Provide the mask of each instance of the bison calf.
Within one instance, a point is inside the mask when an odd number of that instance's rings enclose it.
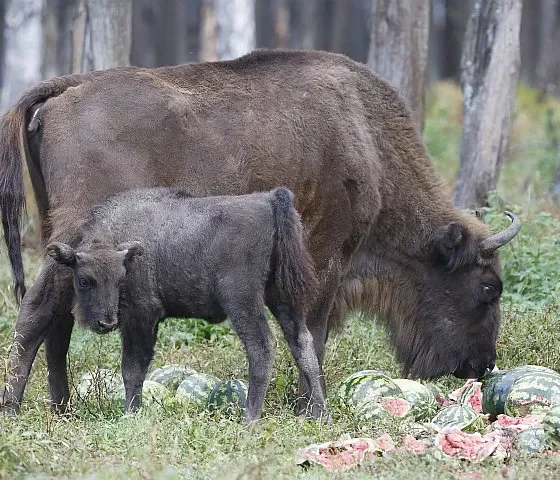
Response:
[[[126,393],[125,410],[136,410],[141,404],[142,385],[154,350],[158,323],[166,317],[198,317],[213,323],[224,321],[228,317],[244,345],[248,359],[249,385],[245,422],[257,420],[260,416],[271,373],[274,350],[264,310],[266,304],[278,320],[298,367],[312,388],[312,397],[308,411],[316,420],[323,415],[324,403],[318,360],[314,351],[312,338],[305,324],[303,303],[316,282],[311,260],[304,245],[300,218],[293,205],[293,194],[288,188],[278,188],[269,192],[238,196],[192,197],[178,189],[155,188],[131,190],[117,195],[92,210],[84,224],[82,241],[76,250],[62,242],[47,245],[47,253],[59,263],[72,268],[78,321],[98,333],[106,333],[119,328],[123,340],[122,369]]]

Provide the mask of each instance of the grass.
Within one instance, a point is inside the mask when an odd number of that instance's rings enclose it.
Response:
[[[328,341],[325,370],[334,423],[326,426],[296,418],[292,413],[298,373],[278,328],[273,329],[277,343],[277,357],[261,423],[247,428],[236,419],[228,419],[191,407],[180,407],[173,404],[146,408],[136,415],[124,417],[116,407],[95,397],[82,401],[74,394],[73,415],[57,416],[49,413],[45,358],[42,349],[35,363],[20,416],[0,416],[0,478],[86,478],[91,479],[264,478],[385,478],[389,479],[430,478],[551,478],[560,476],[560,456],[520,456],[503,462],[490,461],[479,464],[406,456],[380,458],[348,473],[329,474],[318,466],[305,470],[294,464],[295,450],[310,443],[334,440],[342,434],[376,436],[388,430],[398,441],[404,425],[398,423],[359,423],[336,403],[336,385],[347,375],[363,368],[377,368],[397,376],[399,371],[383,329],[373,321],[350,318],[343,332]],[[534,92],[521,88],[518,95],[512,147],[496,194],[485,211],[485,218],[496,230],[506,224],[500,212],[505,206],[521,214],[523,231],[502,253],[505,286],[502,327],[498,348],[498,365],[502,368],[531,363],[560,370],[560,350],[556,338],[560,316],[560,261],[558,253],[560,223],[545,192],[556,168],[556,156],[550,146],[557,130],[560,107],[551,100],[540,102]],[[240,342],[227,325],[209,326],[199,321],[169,319],[160,330],[153,367],[179,362],[222,378],[246,378],[246,362]],[[461,130],[460,92],[451,84],[438,84],[429,92],[425,139],[436,164],[451,186],[458,164],[458,147]],[[120,341],[118,335],[98,336],[76,327],[72,340],[70,354],[70,373],[74,389],[82,373],[108,367],[118,372],[120,364]],[[0,250],[0,351],[5,358],[17,312],[9,291],[10,271],[4,249]],[[34,278],[40,265],[38,252],[30,247],[23,252],[28,278]],[[450,377],[436,382],[445,391],[458,386],[461,382]],[[33,245],[34,218],[27,224],[29,243]]]

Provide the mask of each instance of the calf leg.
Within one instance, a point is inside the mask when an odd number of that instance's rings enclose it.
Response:
[[[249,313],[245,310],[235,308],[227,312],[233,328],[241,339],[245,349],[248,361],[248,372],[249,382],[247,402],[244,419],[245,424],[252,423],[260,418],[265,396],[271,377],[274,353],[274,348],[271,341],[271,332],[268,326],[266,317],[262,309]]]
[[[135,411],[141,406],[142,392],[142,388],[149,365],[153,357],[157,333],[156,322],[150,322],[142,324],[136,317],[134,321],[121,313],[122,362],[122,372],[126,395],[125,402],[125,412]]]
[[[300,378],[304,379],[309,395],[309,401],[306,407],[306,412],[312,416],[315,420],[326,420],[325,411],[324,386],[322,382],[321,370],[314,346],[313,338],[306,325],[304,317],[300,308],[285,304],[280,304],[270,308],[277,319],[282,329],[300,373]]]
[[[69,390],[67,370],[67,355],[74,323],[72,315],[69,311],[67,314],[58,319],[56,323],[49,332],[45,340],[45,346],[48,371],[48,379],[51,401],[51,410],[62,414],[66,411],[70,393]]]
[[[23,299],[20,311],[16,323],[13,343],[10,350],[4,388],[0,393],[0,404],[4,410],[18,411],[21,403],[31,368],[37,352],[45,337],[53,325],[54,319],[61,316],[63,312],[70,310],[69,295],[65,290],[71,289],[71,277],[53,262],[47,259],[36,281],[28,291]],[[56,391],[67,398],[67,379],[61,384],[66,386],[65,392],[61,388]],[[54,368],[56,372],[60,373],[60,368]],[[53,335],[52,340],[54,346],[55,339]]]

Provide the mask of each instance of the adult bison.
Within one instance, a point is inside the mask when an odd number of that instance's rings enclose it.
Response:
[[[80,224],[88,209],[118,191],[134,187],[179,186],[197,195],[245,194],[285,185],[295,193],[320,283],[306,320],[321,364],[329,330],[340,326],[351,309],[375,313],[387,320],[393,345],[407,375],[430,378],[450,372],[460,377],[479,376],[495,364],[495,343],[500,321],[499,302],[502,286],[497,249],[513,238],[520,228],[517,219],[503,232],[490,237],[486,226],[473,216],[461,212],[452,205],[446,188],[428,157],[407,105],[395,90],[366,67],[340,55],[308,51],[258,51],[234,60],[154,69],[120,68],[53,79],[28,90],[0,123],[0,194],[3,224],[18,293],[25,292],[18,221],[24,200],[21,157],[27,161],[41,217],[43,241],[61,241],[74,247],[80,242]],[[16,325],[18,345],[11,353],[3,405],[17,411],[37,349],[45,339],[52,407],[65,408],[69,393],[65,361],[72,328],[72,281],[69,273],[50,260],[24,298]],[[301,407],[308,395],[308,386],[300,376]]]

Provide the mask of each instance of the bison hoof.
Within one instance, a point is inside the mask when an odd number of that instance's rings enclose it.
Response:
[[[0,405],[0,414],[13,415],[14,415],[18,414],[20,409],[19,405],[15,404],[3,404],[5,405]]]

